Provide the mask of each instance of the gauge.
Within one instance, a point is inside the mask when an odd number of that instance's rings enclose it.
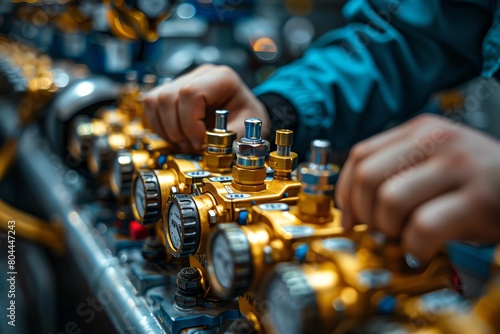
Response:
[[[118,152],[114,160],[113,165],[111,179],[110,177],[111,188],[114,194],[117,196],[127,197],[130,196],[131,186],[133,176],[134,168],[133,160],[131,151],[127,150],[123,150]]]
[[[181,215],[178,206],[172,205],[169,211],[168,215],[168,219],[169,237],[172,243],[173,247],[177,250],[181,247],[182,226]]]
[[[269,315],[270,324],[275,332],[281,333],[298,334],[307,332],[310,333],[315,333],[320,331],[315,330],[319,322],[317,310],[315,294],[308,282],[305,274],[300,267],[294,264],[286,263],[282,263],[277,266],[271,276],[265,288],[265,296],[266,300],[272,303],[272,311]]]
[[[161,193],[158,178],[155,171],[148,169],[142,169],[138,171],[134,180],[132,191],[132,206],[135,218],[142,224],[153,224],[161,219]]]
[[[134,195],[134,201],[138,216],[138,217],[142,218],[140,219],[141,221],[144,216],[145,208],[146,205],[145,200],[145,187],[140,177],[139,176],[136,180],[134,190],[135,190]]]
[[[226,289],[229,288],[234,278],[234,262],[233,255],[230,251],[230,246],[226,237],[219,234],[213,239],[213,252],[212,261],[214,268],[215,277],[221,286]]]
[[[183,257],[195,255],[199,247],[201,235],[201,230],[198,210],[195,202],[192,196],[185,194],[177,194],[172,196],[168,203],[164,218],[163,217],[164,234],[169,250],[174,257]]]
[[[216,295],[222,298],[233,298],[246,292],[250,285],[252,270],[252,257],[249,242],[244,230],[237,223],[224,223],[217,226],[217,230],[213,232],[208,242],[208,261],[209,265],[208,270],[214,291]]]

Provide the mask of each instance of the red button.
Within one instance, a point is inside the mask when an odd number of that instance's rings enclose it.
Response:
[[[129,227],[130,233],[130,238],[133,240],[139,240],[147,238],[149,235],[149,231],[147,227],[142,225],[137,221],[133,219],[130,223]]]

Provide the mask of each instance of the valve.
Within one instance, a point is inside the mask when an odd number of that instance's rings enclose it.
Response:
[[[142,141],[143,149],[133,150],[122,150],[118,152],[113,162],[113,167],[111,171],[110,184],[111,189],[116,197],[129,197],[131,193],[132,182],[134,176],[139,169],[158,169],[163,167],[167,160],[167,156],[171,149],[170,145],[156,134],[151,133],[146,135]]]
[[[161,197],[160,203],[161,207],[158,211],[155,209],[154,218],[143,220],[146,218],[136,209],[133,210],[136,219],[146,224],[153,223],[161,219],[161,215],[165,211],[169,197],[176,194],[189,194],[200,190],[201,185],[204,178],[210,178],[214,180],[230,178],[230,166],[232,159],[232,146],[227,141],[234,137],[234,132],[226,131],[228,111],[216,111],[216,121],[215,128],[211,131],[207,131],[205,136],[207,143],[205,152],[201,160],[196,156],[179,155],[169,156],[162,169],[151,170],[149,174],[154,179],[153,183],[157,185],[158,191],[155,196]],[[140,203],[145,197],[132,195],[132,206],[136,208],[141,207],[146,207],[145,203]],[[134,182],[133,189],[145,189],[145,185],[144,180],[139,177]],[[138,194],[143,193],[139,190]]]
[[[331,192],[338,168],[327,163],[329,143],[324,141],[313,141],[311,146],[316,149],[311,156],[311,162],[304,164],[301,173],[302,184],[297,204],[291,206],[284,203],[263,203],[252,207],[252,214],[245,226],[229,222],[227,227],[220,223],[210,236],[207,247],[208,259],[208,272],[214,293],[221,298],[235,297],[249,291],[254,291],[266,272],[272,269],[277,263],[291,261],[296,257],[297,250],[308,245],[312,240],[340,235],[344,234],[340,221],[340,211],[333,207],[333,197]],[[235,281],[221,280],[216,268],[221,267],[220,263],[227,257],[221,257],[220,240],[224,240],[229,238],[228,234],[239,234],[243,244],[247,245],[246,256],[240,256],[239,259],[246,259],[246,263],[239,263],[246,268],[249,276],[245,284]],[[320,210],[315,211],[308,208],[309,215],[305,216],[303,212],[303,207],[311,204],[311,196],[317,196],[328,211]],[[290,157],[287,146],[291,145],[291,140],[284,141],[279,139],[279,143],[286,143],[285,147],[279,148],[281,154],[273,155],[279,159],[283,157]],[[225,269],[233,279],[237,277],[238,266],[226,265]],[[281,170],[281,177],[285,178],[289,171]],[[283,134],[291,135],[288,131],[277,130]],[[321,187],[312,187],[311,184],[315,185],[319,182]],[[320,167],[323,174],[317,175]],[[234,254],[236,250],[232,250],[229,254]],[[307,191],[308,196],[302,195]],[[326,197],[325,192],[330,195]],[[314,164],[313,168],[309,167]]]
[[[256,205],[275,202],[283,204],[293,205],[297,202],[301,184],[287,177],[270,180],[266,180],[265,158],[268,151],[269,143],[260,137],[261,121],[256,119],[247,119],[245,122],[246,132],[245,136],[233,144],[237,159],[236,164],[233,168],[232,177],[224,176],[206,178],[201,187],[201,194],[190,195],[197,218],[195,232],[198,246],[185,249],[183,241],[188,237],[184,222],[185,217],[181,210],[178,218],[174,223],[171,217],[178,217],[168,211],[176,208],[172,203],[168,206],[163,217],[163,225],[168,248],[174,257],[192,256],[198,254],[207,254],[207,246],[208,237],[216,226],[230,222],[238,222],[242,224],[249,224],[253,221],[246,218],[251,215],[252,209]],[[175,203],[180,195],[173,195],[170,202]],[[175,242],[174,238],[179,238],[181,242]],[[280,130],[289,135],[291,132]],[[169,229],[175,225],[177,229]]]
[[[113,129],[111,133],[106,133],[102,135],[93,137],[91,152],[87,159],[88,166],[93,175],[99,176],[108,171],[118,151],[129,148],[133,145],[140,141],[145,134],[145,129],[144,129],[141,121],[135,121],[125,124],[121,129],[120,127]]]
[[[229,174],[231,171],[231,166],[233,159],[233,153],[232,144],[236,137],[236,133],[232,131],[227,131],[227,124],[228,110],[217,110],[215,113],[215,128],[211,131],[206,131],[205,138],[206,147],[203,156],[203,163],[206,169],[223,174]]]
[[[291,147],[293,143],[293,131],[285,129],[276,130],[275,143],[278,149],[270,154],[268,165],[275,171],[274,178],[279,179],[290,179],[292,171],[297,167],[298,156],[297,153],[291,151]]]
[[[338,167],[329,163],[329,159],[331,143],[327,140],[315,140],[311,142],[310,151],[310,161],[302,164],[298,168],[297,177],[303,186],[299,196],[301,204],[299,208],[300,216],[303,221],[317,223],[331,220],[331,209],[334,186],[337,180],[339,171]]]
[[[233,142],[233,150],[236,156],[236,163],[233,167],[232,175],[233,177],[232,187],[237,190],[248,192],[255,192],[265,190],[266,186],[265,182],[266,174],[265,160],[268,154],[270,145],[267,140],[262,139],[261,134],[262,120],[254,118],[249,118],[244,121],[245,129],[245,135],[239,140]]]

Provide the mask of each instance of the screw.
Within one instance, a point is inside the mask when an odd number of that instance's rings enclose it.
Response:
[[[208,211],[209,219],[209,223],[212,224],[216,224],[217,222],[217,215],[215,211],[216,210],[211,209]]]

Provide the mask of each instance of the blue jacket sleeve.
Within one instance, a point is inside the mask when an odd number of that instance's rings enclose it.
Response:
[[[253,90],[257,96],[278,94],[293,106],[299,117],[294,149],[298,154],[305,154],[310,141],[316,138],[330,139],[335,150],[349,149],[355,143],[380,131],[389,120],[402,120],[414,114],[423,107],[433,92],[462,82],[479,74],[481,70],[481,46],[492,20],[492,0],[427,0],[423,1],[407,0],[350,0],[342,10],[348,24],[343,28],[332,31],[319,39],[305,54],[303,58],[279,69],[265,82]]]

